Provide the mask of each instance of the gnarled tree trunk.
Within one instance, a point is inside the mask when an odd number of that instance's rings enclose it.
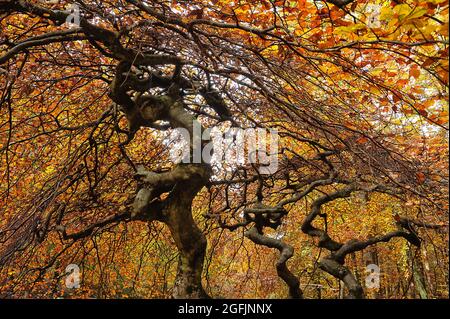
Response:
[[[196,180],[193,177],[191,181],[180,183],[176,186],[173,192],[166,208],[167,214],[167,218],[165,222],[168,226],[179,252],[179,259],[173,295],[174,298],[207,298],[209,297],[203,288],[201,281],[204,260],[207,244],[206,237],[197,226],[193,218],[191,210],[193,199],[202,186],[201,180]]]

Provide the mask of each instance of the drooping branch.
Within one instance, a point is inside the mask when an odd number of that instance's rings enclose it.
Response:
[[[222,227],[232,231],[238,228],[252,224],[254,225],[243,234],[257,245],[261,245],[279,250],[280,254],[279,258],[276,263],[276,268],[278,276],[285,282],[288,287],[289,293],[289,297],[294,299],[303,298],[303,294],[301,289],[299,279],[291,272],[287,266],[287,261],[294,255],[294,251],[293,247],[279,239],[264,235],[264,228],[268,227],[276,230],[282,224],[282,219],[288,212],[281,206],[271,207],[262,203],[263,197],[263,180],[259,174],[257,194],[258,201],[254,206],[243,209],[244,217],[242,222],[233,225],[229,225],[223,222],[219,218],[219,223]]]
[[[303,298],[303,294],[300,288],[300,283],[298,278],[291,272],[287,266],[287,261],[293,256],[294,252],[293,247],[280,240],[266,236],[260,233],[257,228],[254,226],[245,232],[245,236],[257,244],[272,248],[278,249],[280,252],[279,258],[276,263],[276,267],[278,275],[281,279],[285,282],[289,289],[289,296],[294,299]]]
[[[410,229],[413,226],[424,228],[433,229],[448,229],[448,225],[444,224],[435,224],[427,223],[423,221],[413,219],[396,215],[394,218],[395,218],[397,223],[401,226],[406,229]]]
[[[354,183],[348,185],[329,194],[324,195],[315,200],[312,204],[310,214],[305,218],[301,227],[302,231],[314,237],[319,237],[319,241],[318,246],[325,248],[331,252],[330,254],[319,261],[320,268],[337,278],[343,281],[349,292],[348,298],[364,298],[364,294],[363,289],[349,269],[345,265],[345,258],[348,254],[363,250],[369,246],[382,242],[387,242],[393,238],[402,237],[415,246],[420,246],[420,240],[415,232],[406,229],[406,231],[400,230],[391,232],[381,236],[373,237],[364,241],[355,240],[351,240],[343,244],[335,241],[331,239],[326,230],[318,229],[311,224],[317,216],[322,216],[321,209],[323,205],[336,199],[349,197],[354,192],[365,189]],[[369,189],[371,191],[375,191],[390,190],[382,186],[378,185]]]
[[[29,39],[18,44],[2,55],[0,57],[0,65],[4,64],[10,59],[21,52],[22,52],[29,48],[39,46],[55,43],[70,42],[79,40],[83,40],[87,38],[85,35],[79,34],[73,34],[78,33],[80,29],[70,30],[63,32],[55,33],[54,31],[51,36],[45,37],[37,37]]]
[[[126,211],[124,212],[109,216],[95,223],[93,223],[86,228],[80,231],[68,234],[66,228],[62,225],[57,225],[55,229],[62,234],[63,239],[68,240],[66,239],[78,240],[89,236],[97,229],[99,229],[113,223],[118,223],[116,222],[124,221],[130,218],[130,212]]]
[[[157,54],[149,54],[130,48],[125,48],[120,41],[120,34],[89,22],[86,18],[80,15],[80,30],[87,36],[101,43],[110,51],[109,54],[118,60],[127,61],[136,65],[144,65],[148,66],[172,64],[178,64],[183,63],[181,59],[173,55]],[[25,13],[38,16],[52,21],[57,25],[63,24],[71,14],[69,11],[54,10],[23,0],[4,0],[0,2],[0,12],[16,12]]]
[[[343,188],[330,194],[324,195],[315,200],[312,204],[310,212],[307,216],[302,223],[301,230],[305,233],[311,236],[319,238],[318,246],[325,248],[331,251],[335,251],[341,248],[342,244],[337,242],[330,238],[330,237],[326,231],[316,228],[312,224],[316,217],[320,215],[321,211],[320,210],[322,205],[338,198],[344,198],[350,196],[354,192],[356,188],[354,184],[351,184]]]
[[[369,246],[382,242],[387,242],[394,238],[400,237],[405,239],[412,244],[418,247],[420,246],[420,241],[418,237],[413,233],[402,231],[393,231],[381,236],[373,237],[366,240],[365,241],[351,240],[343,244],[341,248],[333,253],[334,259],[340,263],[343,264],[347,255],[353,253],[357,251],[361,251]]]

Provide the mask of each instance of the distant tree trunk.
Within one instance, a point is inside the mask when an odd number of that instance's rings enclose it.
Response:
[[[342,282],[341,280],[337,281],[339,282],[339,286],[338,299],[344,299],[344,287],[345,287]]]
[[[419,251],[418,249],[416,254],[411,247],[409,248],[408,249],[408,258],[410,262],[410,264],[412,268],[412,275],[413,277],[415,290],[421,299],[428,299],[428,295],[426,287],[426,284],[423,273],[423,268],[420,257],[420,249]]]
[[[316,288],[317,292],[317,299],[322,299],[322,295],[321,292],[322,286],[318,285]]]
[[[351,256],[353,262],[354,268],[355,277],[359,283],[360,281],[361,283],[361,276],[358,270],[358,265],[356,255],[356,253],[352,253]]]
[[[424,278],[429,292],[434,295],[436,293],[436,289],[433,280],[431,279],[430,272],[430,266],[428,260],[427,251],[426,249],[423,245],[421,251],[421,256],[423,267]]]
[[[366,267],[369,265],[377,265],[379,268],[378,252],[376,248],[377,247],[370,247],[370,248],[363,252],[363,260]],[[375,289],[377,290],[373,293],[372,297],[376,299],[380,298],[380,288],[370,288],[373,289],[371,290]]]

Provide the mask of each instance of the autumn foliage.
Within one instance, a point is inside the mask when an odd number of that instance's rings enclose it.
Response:
[[[448,298],[448,0],[238,0],[153,0],[82,1],[0,0],[0,298],[168,298],[172,297],[205,298]],[[186,128],[192,136],[191,121],[198,121],[203,129],[253,128],[276,129],[279,137],[276,173],[260,174],[257,163],[237,165],[226,163],[173,164],[169,155],[175,144],[170,135],[175,128]],[[76,263],[82,271],[80,288],[66,288],[66,266]],[[380,268],[379,287],[367,286],[367,264]]]

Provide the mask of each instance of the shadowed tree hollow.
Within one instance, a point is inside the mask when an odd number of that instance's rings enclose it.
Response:
[[[197,298],[243,297],[273,298],[448,298],[448,0],[415,1],[334,0],[184,1],[180,0],[56,1],[0,0],[0,297]],[[81,270],[80,288],[68,288],[66,266],[76,264]],[[276,139],[263,134],[248,140],[239,138],[250,131],[275,133]],[[188,154],[180,161],[173,160],[180,147]],[[225,134],[218,144],[213,131]],[[183,144],[176,132],[182,132],[188,140]]]

